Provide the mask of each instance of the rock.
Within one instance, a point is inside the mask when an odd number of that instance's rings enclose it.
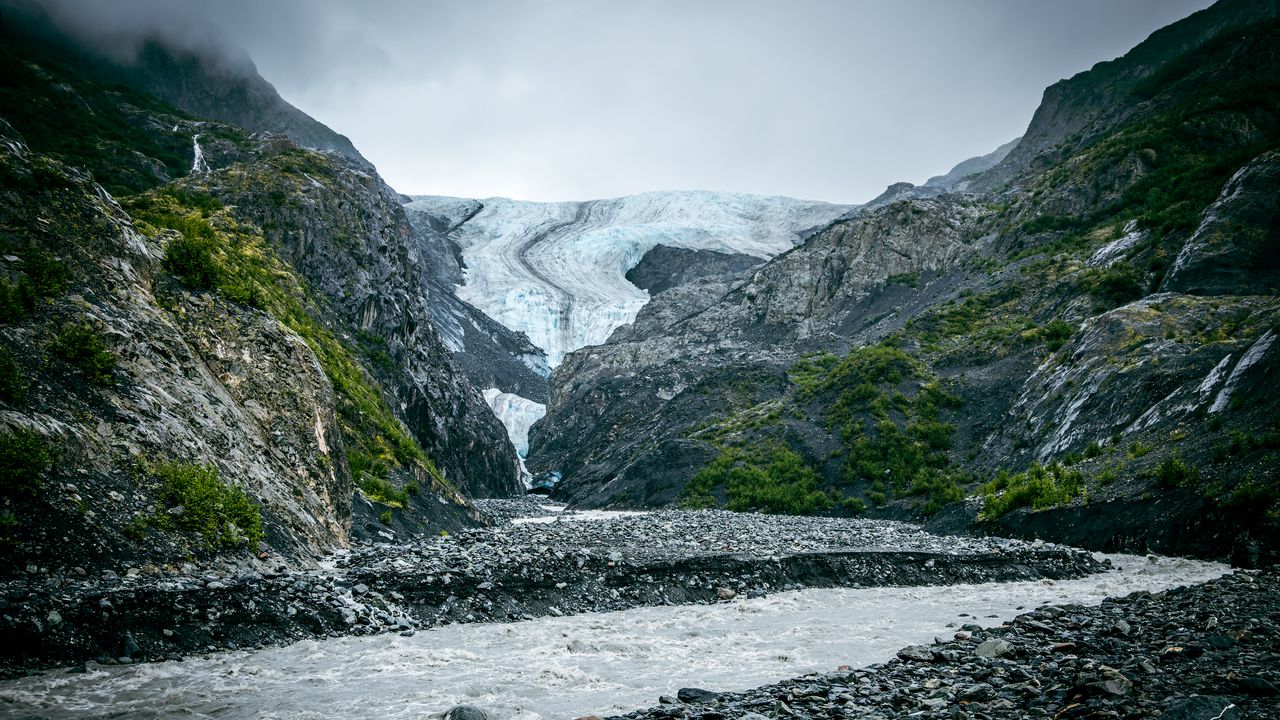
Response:
[[[724,587],[717,587],[716,590],[717,599],[723,601],[731,600],[736,596],[736,592],[730,588]]]
[[[1212,635],[1205,638],[1204,642],[1210,649],[1217,650],[1225,650],[1230,648],[1237,642],[1233,638],[1223,635]]]
[[[1204,654],[1205,650],[1202,646],[1191,644],[1185,645],[1166,646],[1158,656],[1160,661],[1165,662],[1174,662],[1184,660],[1197,658]]]
[[[131,633],[125,633],[122,639],[123,655],[133,657],[140,655],[142,652],[141,648],[135,640]]]
[[[1237,681],[1237,687],[1239,691],[1248,695],[1258,697],[1268,697],[1275,696],[1280,693],[1275,685],[1263,678],[1255,675],[1242,678]]]
[[[715,692],[696,688],[681,688],[677,693],[677,698],[680,702],[688,704],[707,703],[714,702],[720,698],[720,694]]]
[[[974,650],[974,655],[981,658],[998,658],[1007,656],[1013,654],[1013,647],[1003,639],[993,638],[980,643]]]
[[[897,657],[902,660],[908,662],[932,662],[935,658],[934,651],[928,647],[920,645],[914,645],[900,649],[897,653]]]
[[[1160,720],[1243,720],[1246,716],[1229,698],[1214,696],[1192,696],[1194,697],[1174,700],[1166,705]]]
[[[353,594],[358,596],[362,596],[369,592],[369,587],[363,583],[359,583],[354,585],[352,589]]]
[[[491,714],[481,708],[471,705],[457,705],[445,712],[443,716],[443,720],[495,720]]]

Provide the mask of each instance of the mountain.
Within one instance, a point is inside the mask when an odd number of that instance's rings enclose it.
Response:
[[[938,530],[1029,535],[1097,548],[1195,553],[1255,564],[1280,553],[1280,427],[1276,399],[1280,323],[1277,161],[1280,148],[1280,41],[1275,4],[1226,1],[1164,29],[1123,57],[1049,88],[1024,137],[998,163],[968,180],[963,192],[904,192],[846,214],[755,269],[689,280],[658,295],[605,343],[570,352],[553,372],[547,417],[532,428],[530,469],[560,476],[553,495],[581,506],[642,507],[675,503],[796,513],[858,513],[923,520]]]
[[[251,59],[240,50],[219,42],[208,28],[203,42],[185,42],[182,46],[156,35],[140,37],[123,50],[67,35],[35,0],[5,0],[3,10],[11,26],[21,26],[23,35],[77,67],[79,73],[103,86],[126,86],[147,94],[194,117],[220,121],[251,131],[269,131],[285,135],[303,147],[341,154],[368,172],[374,168],[347,139],[282,99],[274,87],[259,74]]]
[[[85,65],[86,52],[6,18],[0,25],[0,63],[6,80],[0,96],[0,407],[0,561],[6,570],[176,563],[192,558],[308,564],[314,556],[359,540],[463,528],[485,522],[467,498],[522,492],[519,458],[481,392],[469,382],[433,324],[423,238],[406,216],[399,197],[360,159],[305,148],[281,133],[258,132],[190,114],[131,84],[105,84],[101,67]]]
[[[917,186],[907,182],[893,183],[880,195],[863,205],[852,210],[850,214],[862,213],[894,202],[916,198],[936,197],[944,194],[967,191],[972,181],[986,171],[1001,163],[1020,142],[1022,138],[1016,138],[989,153],[962,161],[945,174],[929,178],[923,185]]]

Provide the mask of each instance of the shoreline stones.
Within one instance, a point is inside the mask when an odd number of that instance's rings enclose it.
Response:
[[[681,695],[679,705],[663,704],[606,720],[726,719],[763,717],[802,720],[917,718],[924,720],[1052,718],[1056,720],[1101,720],[1105,718],[1161,718],[1165,720],[1237,720],[1280,716],[1280,567],[1259,571],[1240,571],[1190,588],[1181,587],[1160,593],[1137,592],[1093,606],[1069,605],[1040,607],[994,629],[972,627],[931,645],[902,648],[894,660],[855,670],[843,667],[833,672],[808,675],[742,692]],[[1183,649],[1166,661],[1159,659],[1170,647]]]
[[[92,660],[105,663],[158,661],[233,649],[253,649],[311,638],[412,632],[452,622],[500,622],[649,606],[723,602],[797,588],[927,585],[1079,577],[1105,568],[1089,552],[994,538],[939,538],[902,523],[850,519],[785,517],[708,511],[668,511],[577,519],[570,513],[547,514],[528,522],[510,518],[529,509],[520,507],[500,526],[441,537],[421,536],[405,542],[357,545],[304,570],[222,572],[190,566],[170,572],[107,573],[92,579],[69,574],[0,580],[0,633],[11,639],[0,651],[0,675],[9,676]],[[504,501],[485,501],[484,506],[503,508]]]

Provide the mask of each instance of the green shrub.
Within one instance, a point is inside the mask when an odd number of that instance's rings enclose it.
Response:
[[[163,265],[164,269],[178,277],[187,286],[193,289],[206,290],[216,287],[221,276],[221,269],[214,255],[214,245],[212,241],[202,237],[184,235],[173,239],[167,245]]]
[[[50,347],[50,351],[54,356],[63,360],[80,371],[87,382],[97,385],[106,385],[112,382],[117,359],[106,347],[101,335],[88,322],[74,323],[69,322],[63,325]]]
[[[150,474],[160,482],[159,498],[170,508],[183,507],[181,514],[159,513],[153,519],[152,524],[162,526],[173,525],[182,529],[198,532],[204,541],[214,549],[230,548],[245,544],[254,550],[263,537],[260,511],[245,493],[224,483],[214,466],[173,463],[165,463],[149,468]]]
[[[1075,332],[1075,327],[1061,320],[1053,320],[1042,328],[1041,336],[1050,351],[1056,351],[1062,347],[1066,342]]]
[[[890,285],[903,285],[915,288],[918,286],[918,274],[915,272],[907,272],[889,276],[885,282]]]
[[[20,404],[25,400],[28,384],[22,376],[20,368],[7,348],[0,346],[0,401],[12,405]]]
[[[392,521],[393,517],[392,511],[388,509],[379,514],[379,519],[382,523],[386,525],[390,525]]]
[[[51,456],[44,438],[37,433],[24,429],[16,429],[8,432],[0,432],[0,495],[6,498],[13,497],[34,495],[43,483],[42,476],[52,463]]]
[[[34,308],[37,297],[34,284],[27,278],[22,278],[15,283],[11,283],[7,278],[0,278],[0,322],[9,323],[15,322],[29,315]]]
[[[35,291],[40,297],[52,297],[65,291],[68,285],[69,274],[63,262],[40,248],[31,248],[23,254],[23,270],[31,281]]]
[[[1109,309],[1120,306],[1145,296],[1141,275],[1133,266],[1120,263],[1103,270],[1088,270],[1082,277],[1082,284],[1085,290],[1096,298]]]
[[[1034,462],[1025,472],[1014,474],[1002,471],[991,481],[983,485],[979,490],[984,499],[984,516],[992,520],[1018,508],[1028,507],[1037,510],[1060,506],[1082,495],[1085,490],[1082,473],[1053,463],[1046,467]]]
[[[727,499],[726,508],[733,511],[756,511],[781,514],[804,515],[829,510],[834,501],[831,495],[819,489],[817,475],[798,454],[782,446],[773,445],[749,450],[727,448],[705,468],[695,475],[683,492],[685,507],[711,507],[715,505],[713,490],[721,486]]]
[[[1134,440],[1130,445],[1128,449],[1128,456],[1133,459],[1141,458],[1147,454],[1152,450],[1152,446],[1139,440]]]
[[[34,309],[37,300],[42,297],[51,297],[59,294],[67,288],[69,274],[61,261],[40,248],[34,247],[21,252],[23,275],[12,282],[6,278],[0,278],[0,322],[11,323],[27,317]]]
[[[1159,485],[1166,488],[1184,487],[1198,483],[1200,479],[1200,475],[1197,469],[1184,463],[1178,455],[1174,453],[1166,457],[1153,471],[1153,476]]]

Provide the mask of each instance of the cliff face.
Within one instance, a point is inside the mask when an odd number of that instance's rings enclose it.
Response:
[[[1277,323],[1275,150],[1280,144],[1274,6],[1227,2],[1160,33],[1125,58],[1084,73],[1049,93],[1026,136],[1003,162],[973,179],[962,194],[910,193],[837,221],[752,272],[685,284],[658,297],[607,343],[573,352],[553,373],[548,417],[532,429],[532,468],[563,474],[554,495],[583,505],[642,506],[676,502],[789,512],[868,512],[892,516],[934,517],[940,529],[972,524],[1054,537],[1045,513],[1085,513],[1090,502],[1111,513],[1111,533],[1094,524],[1096,546],[1244,555],[1276,552],[1278,428],[1272,393]],[[1227,523],[1213,532],[1167,533],[1171,527],[1203,527],[1205,517]]]
[[[148,464],[212,465],[229,485],[260,503],[267,547],[296,559],[349,541],[352,489],[330,382],[302,338],[266,313],[172,287],[161,272],[165,238],[142,235],[112,198],[73,169],[30,151],[6,125],[1,145],[4,196],[6,321],[2,331],[6,391],[0,416],[4,427],[6,560],[88,567],[114,559],[169,560],[211,549],[198,532],[148,533],[151,518],[182,518],[168,512],[183,503],[166,503],[162,482]],[[34,281],[38,289],[30,311],[14,298],[14,290]]]
[[[465,496],[500,496],[522,490],[516,453],[479,391],[466,380],[434,327],[420,243],[394,192],[360,161],[305,149],[287,137],[191,117],[148,94],[127,88],[105,89],[69,56],[6,25],[0,58],[11,81],[0,96],[0,144],[0,228],[0,425],[3,568],[116,566],[120,561],[163,564],[191,557],[301,562],[358,538],[457,529],[482,521]]]

